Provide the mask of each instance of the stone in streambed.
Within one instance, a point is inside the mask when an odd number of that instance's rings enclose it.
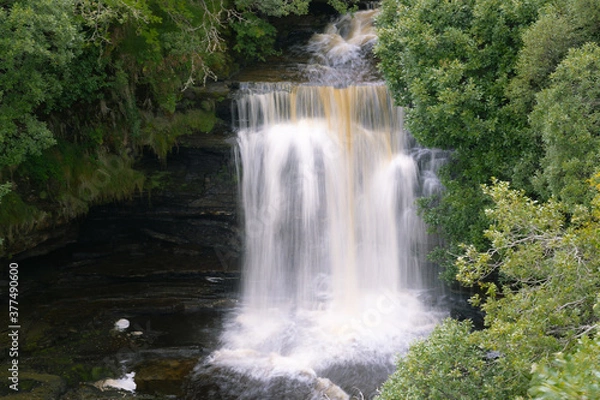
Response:
[[[180,396],[184,394],[182,386],[185,380],[198,362],[197,358],[191,359],[171,359],[151,360],[138,365],[135,369],[136,371],[135,380],[138,392],[152,394],[157,393],[164,394],[168,394]]]
[[[0,396],[0,399],[15,400],[44,400],[57,398],[65,391],[66,387],[65,381],[60,376],[25,371],[21,371],[19,375],[19,391],[15,392],[11,390],[9,394],[5,396]]]

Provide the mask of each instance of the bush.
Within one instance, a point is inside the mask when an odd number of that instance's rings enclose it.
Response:
[[[529,394],[536,400],[590,399],[600,399],[600,334],[593,339],[584,337],[577,345],[573,351],[566,354],[557,353],[552,363],[548,365],[534,365],[534,376]]]
[[[470,321],[458,322],[451,319],[447,319],[435,329],[427,339],[416,343],[411,347],[407,355],[398,361],[397,370],[383,386],[379,400],[411,399],[420,400],[424,399],[433,400],[464,399],[500,399],[509,398],[510,394],[505,392],[503,387],[495,386],[493,377],[499,373],[496,361],[496,354],[487,352],[473,343],[470,336],[471,326]]]

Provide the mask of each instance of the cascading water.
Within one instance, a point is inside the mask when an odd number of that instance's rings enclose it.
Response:
[[[415,200],[420,193],[440,190],[433,172],[441,153],[419,148],[404,130],[402,110],[393,105],[386,87],[373,77],[372,67],[364,58],[376,38],[372,28],[373,10],[343,17],[311,41],[307,47],[314,60],[306,69],[312,84],[242,84],[237,101],[238,133],[237,163],[240,171],[240,192],[245,231],[242,304],[223,332],[222,347],[196,368],[198,374],[212,380],[212,384],[202,386],[208,398],[273,399],[343,399],[358,391],[365,395],[372,394],[392,370],[395,356],[405,351],[411,341],[428,333],[443,313],[435,310],[423,298],[435,298],[437,288],[434,269],[424,258],[429,245],[424,225],[416,213]]]

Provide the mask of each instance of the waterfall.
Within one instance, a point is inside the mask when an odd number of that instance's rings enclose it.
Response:
[[[415,202],[418,196],[440,190],[435,171],[444,154],[418,147],[403,126],[403,109],[394,106],[386,86],[377,78],[364,56],[376,40],[371,23],[375,11],[365,11],[336,20],[323,34],[315,35],[306,48],[314,56],[306,69],[311,84],[273,83],[242,83],[236,100],[237,142],[236,161],[240,177],[239,191],[245,238],[241,303],[224,331],[221,349],[212,353],[202,368],[211,369],[233,398],[257,399],[262,398],[348,398],[355,389],[363,395],[373,392],[393,369],[394,356],[405,351],[411,341],[428,333],[443,314],[428,303],[438,286],[434,267],[425,260],[429,240],[423,221],[419,218]],[[240,381],[252,381],[252,385],[230,392]]]
[[[324,309],[353,312],[363,299],[381,292],[395,293],[401,289],[422,289],[427,287],[421,276],[418,242],[423,226],[415,211],[415,196],[419,182],[416,161],[406,149],[410,139],[402,127],[402,111],[393,105],[385,86],[380,84],[336,88],[329,86],[294,86],[290,84],[262,85],[256,88],[244,87],[245,94],[238,100],[239,129],[238,140],[242,176],[240,188],[246,239],[243,298],[249,310],[268,312],[274,308],[288,311],[298,308],[309,310]]]

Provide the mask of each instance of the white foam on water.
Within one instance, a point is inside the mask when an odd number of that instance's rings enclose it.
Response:
[[[134,393],[137,387],[134,379],[135,375],[135,372],[131,372],[126,374],[122,378],[114,379],[108,379],[102,380],[96,383],[96,386],[103,390],[109,389],[109,388],[122,390]]]
[[[393,368],[395,358],[406,351],[411,342],[428,334],[445,313],[432,307],[425,299],[435,297],[440,287],[434,268],[425,258],[431,241],[414,203],[421,193],[430,194],[441,188],[435,179],[436,157],[431,150],[415,148],[409,134],[403,129],[403,110],[394,106],[387,89],[382,83],[357,84],[353,81],[339,81],[350,76],[364,77],[351,68],[361,63],[363,49],[377,40],[371,26],[376,10],[343,17],[311,40],[307,49],[326,67],[350,66],[347,76],[317,77],[318,85],[268,84],[242,84],[237,104],[238,128],[236,162],[240,177],[239,189],[245,241],[241,306],[229,319],[222,335],[222,346],[207,359],[205,365],[225,369],[265,387],[264,391],[240,389],[239,398],[260,398],[279,391],[270,391],[271,385],[286,377],[295,385],[309,385],[315,398],[349,395],[342,390],[365,385],[372,391]],[[319,390],[328,387],[328,395]]]

